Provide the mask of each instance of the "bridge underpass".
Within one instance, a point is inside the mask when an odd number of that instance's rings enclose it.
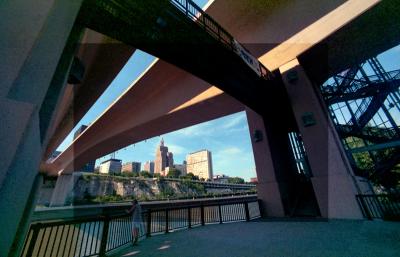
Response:
[[[5,85],[2,89],[7,97],[3,99],[2,93],[2,102],[6,106],[1,110],[6,112],[4,117],[9,117],[8,112],[11,107],[15,107],[12,112],[14,117],[20,117],[17,123],[10,123],[10,127],[6,129],[2,128],[2,131],[6,133],[12,131],[9,138],[5,142],[8,150],[4,157],[2,164],[5,168],[1,175],[2,197],[1,205],[2,209],[6,211],[4,215],[4,221],[1,225],[8,228],[6,233],[12,235],[7,238],[6,243],[1,242],[2,249],[10,249],[11,244],[16,230],[20,223],[26,222],[27,218],[22,217],[22,213],[25,208],[29,210],[29,206],[25,206],[35,177],[30,174],[36,174],[37,170],[36,168],[41,158],[32,154],[31,150],[35,148],[35,152],[40,153],[42,148],[42,144],[34,140],[37,136],[36,130],[37,126],[40,122],[37,118],[35,110],[38,110],[42,103],[39,98],[46,92],[49,84],[47,83],[51,78],[51,71],[40,74],[43,76],[33,77],[29,76],[35,69],[28,65],[24,65],[23,69],[20,69],[24,63],[30,64],[41,63],[42,56],[38,57],[38,51],[41,49],[35,46],[55,46],[63,45],[62,38],[54,43],[48,44],[49,38],[43,37],[43,35],[49,35],[49,30],[41,30],[40,25],[49,23],[55,18],[52,15],[48,20],[46,15],[63,14],[71,15],[61,17],[67,17],[65,22],[61,24],[56,22],[52,29],[56,29],[62,27],[60,34],[64,33],[68,33],[68,28],[64,29],[64,25],[70,21],[74,21],[72,8],[68,9],[69,13],[62,9],[66,4],[62,4],[58,3],[53,9],[48,9],[38,11],[36,4],[28,3],[23,8],[19,5],[13,6],[17,10],[31,8],[26,17],[44,17],[43,19],[33,23],[30,21],[15,22],[17,18],[9,16],[14,12],[6,12],[4,17],[8,17],[10,24],[14,22],[16,27],[26,27],[33,30],[33,32],[42,31],[38,34],[32,33],[19,35],[30,40],[24,40],[24,44],[20,45],[16,45],[16,49],[22,51],[12,51],[11,54],[16,54],[17,58],[13,59],[12,65],[8,65],[7,71],[10,70],[10,76],[6,76],[4,81]],[[353,44],[357,47],[349,49],[343,48],[336,52],[334,51],[331,53],[342,53],[340,54],[333,54],[329,56],[330,69],[343,70],[348,60],[352,61],[352,58],[346,58],[346,62],[343,56],[351,56],[351,53],[358,52],[364,54],[364,57],[354,59],[362,59],[367,55],[360,46],[360,44]],[[316,79],[321,73],[320,82],[327,77],[324,72],[319,73],[321,67],[320,56],[324,56],[327,52],[323,52],[323,55],[317,56],[308,55],[308,58],[300,58],[302,64],[313,82],[318,81]],[[280,52],[283,55],[274,55],[275,57],[269,60],[277,61],[274,68],[268,67],[273,70],[295,58],[318,42],[318,40],[314,40],[304,48],[293,51],[287,54],[283,54],[282,47],[270,53]],[[399,20],[396,15],[400,12],[395,11],[397,7],[394,1],[383,1],[378,5],[383,6],[392,6],[394,11],[391,15],[383,15],[383,19],[376,19],[372,14],[373,24],[379,24],[380,20],[391,21],[385,25],[389,28],[400,27],[396,25]],[[350,21],[354,18],[359,16],[363,17],[362,13],[380,1],[349,1],[345,4],[362,3],[362,7],[354,8],[355,12],[350,15]],[[18,83],[14,84],[14,77],[18,77],[19,80],[28,79],[32,80],[33,84],[27,83],[24,91],[15,91],[17,97],[11,97],[13,101],[9,101],[7,93],[10,88],[15,86],[19,87],[24,84]],[[342,21],[333,19],[331,24],[337,26],[332,30],[326,30],[322,29],[318,32],[324,31],[326,33],[314,33],[314,35],[318,35],[321,39],[331,34],[343,25]],[[332,1],[318,1],[323,7],[328,2],[333,3],[331,8],[323,9],[324,13],[319,16],[318,8],[316,8],[315,21],[330,11],[333,10],[340,4]],[[375,42],[380,42],[385,41],[393,45],[394,40],[386,40],[387,37],[393,38],[397,37],[396,30],[389,30],[394,33],[385,33],[385,36],[374,38]],[[333,49],[342,42],[346,42],[350,44],[355,43],[344,40],[336,40],[344,37],[338,37],[334,40],[330,41],[329,49]],[[355,30],[360,29],[386,31],[381,28],[376,29],[376,26],[369,26],[357,27],[356,25]],[[278,17],[289,17],[281,14],[279,8],[273,10],[277,16],[270,16],[272,20]],[[292,10],[290,18],[295,17],[305,17],[303,13]],[[31,94],[35,96],[28,99],[18,97],[18,92],[24,92],[24,94]],[[16,194],[10,193],[14,202],[10,207],[10,195],[3,195],[3,192],[14,192],[18,187]],[[49,66],[57,64],[56,58],[46,63]],[[370,13],[380,13],[379,9],[372,8]],[[358,38],[368,39],[368,33],[362,33],[363,37]],[[9,39],[18,41],[20,37],[12,36]],[[225,7],[224,15],[232,13]],[[301,39],[301,36],[305,33],[299,33],[297,39]],[[263,29],[263,26],[259,26],[260,31],[268,31]],[[10,37],[10,32],[6,32],[6,38]],[[368,51],[374,51],[374,44]],[[291,35],[295,34],[299,31],[291,31]],[[274,43],[280,43],[284,40],[278,40]],[[282,26],[274,26],[281,30]],[[273,34],[275,30],[267,30]],[[53,51],[52,53],[58,54],[58,51]],[[314,62],[314,69],[310,68]],[[347,35],[346,29],[345,32],[341,35]],[[229,29],[231,26],[223,26]],[[21,176],[24,180],[18,180]],[[315,53],[313,50],[308,53]],[[6,54],[6,61],[9,55]],[[371,19],[370,14],[367,19]],[[378,48],[382,49],[382,44]],[[31,91],[35,90],[34,95]],[[31,11],[33,15],[29,16]],[[383,44],[385,48],[388,45]],[[347,9],[352,11],[352,8]],[[362,46],[367,46],[367,43]],[[285,33],[287,32],[285,27]],[[32,40],[28,38],[32,37]],[[318,76],[314,76],[316,73]],[[7,208],[2,207],[7,206]],[[292,24],[287,25],[291,26]],[[250,31],[254,32],[255,30]]]
[[[286,182],[289,180],[291,175],[282,175],[284,174],[283,170],[287,170],[291,169],[290,164],[286,161],[292,157],[288,157],[289,146],[287,140],[287,134],[292,131],[296,131],[297,129],[295,125],[293,125],[293,118],[290,118],[290,111],[284,111],[288,114],[286,124],[280,124],[278,125],[274,124],[274,120],[278,120],[282,118],[282,116],[287,116],[281,113],[269,114],[268,113],[269,117],[265,116],[263,117],[264,121],[267,125],[265,132],[268,136],[270,140],[269,144],[274,145],[273,151],[275,151],[273,160],[274,164],[274,169],[281,170],[276,172],[281,174],[277,176],[282,178],[287,181],[280,184],[280,190],[288,190],[293,184]],[[281,101],[286,98],[283,96],[279,97],[275,94],[271,94],[274,95],[274,99],[279,99],[279,105],[274,101],[263,101],[263,108],[271,110],[275,108],[282,109],[282,108],[277,106],[289,106],[289,104],[285,104],[284,105],[285,101]],[[286,142],[286,147],[280,148],[276,146],[282,143],[282,142]],[[279,75],[275,78],[279,81]],[[277,137],[278,134],[281,134],[281,136]],[[322,169],[326,170],[327,166]],[[286,162],[286,166],[282,164]],[[324,135],[323,138],[327,138]],[[282,185],[285,189],[282,189]],[[280,138],[278,140],[275,138]]]

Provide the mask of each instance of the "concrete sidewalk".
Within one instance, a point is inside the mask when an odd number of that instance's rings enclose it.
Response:
[[[140,241],[139,245],[134,247],[129,246],[114,253],[110,256],[159,256],[182,257],[254,257],[258,256],[273,257],[355,257],[373,257],[400,256],[400,223],[377,221],[349,221],[339,220],[312,222],[313,221],[304,222],[295,221],[291,222],[258,220],[259,221],[210,225],[156,236]]]

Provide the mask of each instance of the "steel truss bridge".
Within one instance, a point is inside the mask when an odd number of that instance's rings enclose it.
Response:
[[[400,70],[387,72],[376,57],[374,57],[364,62],[354,66],[332,77],[321,86],[321,93],[328,107],[338,132],[342,140],[355,174],[369,179],[373,182],[383,186],[387,189],[396,187],[400,179],[400,126]]]

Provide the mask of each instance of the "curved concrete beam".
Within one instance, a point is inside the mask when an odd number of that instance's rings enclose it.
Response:
[[[163,61],[157,61],[118,99],[61,154],[49,165],[43,168],[54,174],[61,170],[72,171],[91,160],[102,156],[117,149],[148,138],[230,114],[244,110],[244,106],[240,102],[225,94],[220,90],[197,78]]]
[[[76,55],[83,64],[85,68],[85,72],[83,80],[81,84],[74,85],[68,84],[63,96],[61,98],[54,123],[50,131],[51,138],[47,146],[44,158],[48,157],[59,145],[81,119],[114,79],[135,51],[135,48],[121,43],[89,29],[86,29]]]
[[[267,1],[239,1],[219,0],[213,2],[206,11],[240,41],[245,43],[268,68],[272,70],[298,56],[354,19],[370,8],[376,5],[381,0],[319,0]],[[188,74],[182,76],[184,72],[163,63],[157,63],[138,81],[137,88],[130,93],[126,93],[112,106],[90,127],[58,158],[54,161],[52,171],[68,167],[71,168],[81,163],[80,158],[91,160],[117,148],[110,147],[107,151],[94,151],[90,149],[94,146],[101,148],[103,142],[114,139],[132,129],[161,120],[178,111],[185,110],[218,95],[207,95],[207,89],[213,88],[206,83]],[[148,136],[165,133],[171,130],[160,127],[159,133],[149,133]],[[193,85],[198,83],[197,89],[193,87],[183,87],[184,84]],[[93,156],[81,157],[90,152],[95,153]],[[167,102],[176,97],[177,102]],[[128,110],[128,101],[136,101],[130,105]],[[75,157],[78,162],[71,166]],[[96,130],[105,129],[107,133]],[[150,108],[144,110],[143,105]],[[147,84],[146,88],[140,84]],[[195,112],[201,112],[200,108]],[[147,138],[143,135],[142,140]],[[188,121],[187,124],[194,125]],[[118,118],[113,116],[117,114]]]

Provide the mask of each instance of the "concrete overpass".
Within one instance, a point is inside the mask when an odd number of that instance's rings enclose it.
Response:
[[[191,83],[187,95],[180,95],[179,104],[173,105],[160,98],[158,104],[163,110],[138,108],[138,121],[123,121],[121,113],[121,125],[110,131],[110,135],[101,140],[91,133],[101,133],[100,122],[110,121],[107,115],[124,106],[123,101],[114,103],[55,163],[54,170],[95,158],[100,154],[124,145],[124,140],[136,133],[135,141],[163,132],[157,124],[170,122],[187,116],[191,113],[208,113],[200,106],[214,106],[223,112],[196,119],[187,119],[186,123],[175,127],[171,125],[165,132],[224,115],[246,107],[237,100],[241,100],[255,110],[246,109],[251,132],[258,130],[263,132],[264,140],[253,144],[259,183],[258,189],[259,195],[266,205],[267,213],[272,216],[284,216],[291,201],[288,196],[297,193],[292,188],[294,178],[286,171],[290,169],[287,145],[287,132],[297,130],[301,133],[313,173],[312,186],[322,216],[330,218],[360,218],[361,214],[353,196],[357,191],[357,184],[347,161],[338,137],[313,86],[333,74],[399,43],[399,4],[395,1],[362,0],[312,1],[238,1],[216,0],[206,11],[214,18],[240,42],[248,43],[247,48],[269,69],[275,72],[278,92],[269,95],[283,94],[280,102],[266,101],[270,88],[253,98],[260,80],[252,75],[251,70],[244,72],[256,82],[254,86],[243,83],[246,79],[236,77],[236,67],[248,68],[245,63],[237,64],[237,58],[216,45],[213,50],[222,54],[222,61],[235,60],[228,70],[214,69],[226,75],[221,78],[208,67],[199,67],[199,55],[179,52],[176,46],[170,53],[164,48],[138,46],[203,79],[180,75]],[[1,69],[3,77],[0,93],[0,114],[6,125],[0,128],[2,137],[0,149],[7,149],[2,155],[0,179],[0,209],[4,211],[1,225],[3,229],[0,248],[12,253],[20,249],[21,238],[25,233],[32,208],[31,203],[40,182],[37,169],[42,158],[52,151],[105,88],[134,50],[136,41],[111,34],[110,29],[100,30],[103,25],[83,19],[78,15],[83,1],[71,1],[6,1],[0,8],[3,23],[0,28],[5,40],[0,42]],[[105,50],[96,50],[98,54],[90,63],[90,56],[79,55],[85,65],[86,76],[99,79],[92,84],[84,82],[73,98],[68,96],[73,91],[67,81],[76,44],[85,26],[89,26],[133,46],[121,51],[118,55],[108,56]],[[316,126],[303,127],[303,113],[312,112],[316,121]],[[280,113],[262,112],[263,108],[276,108],[280,106],[287,111]],[[113,58],[113,72],[105,65],[102,58]],[[282,113],[288,113],[286,122],[277,123]],[[97,92],[92,92],[86,85],[99,85]],[[210,82],[231,95],[229,96],[210,86]],[[171,89],[170,99],[180,92]],[[186,30],[194,28],[192,24],[183,24]],[[80,99],[73,109],[66,107]],[[179,68],[170,75],[184,73]],[[179,54],[180,58],[173,60],[172,53]],[[145,131],[148,125],[154,127],[154,131]],[[205,34],[202,40],[212,40]],[[167,38],[171,42],[182,39]],[[171,20],[172,24],[182,26]],[[139,115],[151,115],[146,118]]]
[[[119,99],[63,153],[47,168],[54,174],[62,170],[67,173],[77,169],[86,162],[128,145],[151,137],[239,111],[246,107],[209,84],[181,70],[166,63],[156,63]],[[209,6],[207,11],[223,24],[225,23],[243,41],[256,42],[248,45],[272,71],[286,62],[298,57],[308,69],[307,63],[319,63],[315,59],[311,61],[316,44],[323,42],[327,45],[338,37],[343,37],[347,30],[352,30],[354,26],[358,28],[363,21],[357,20],[348,24],[353,19],[375,5],[378,1],[363,2],[351,1],[346,2],[338,1],[334,4],[321,5],[321,9],[303,21],[301,12],[295,12],[302,4],[294,2],[288,4],[276,3],[258,7],[257,12],[287,13],[292,11],[297,14],[284,30],[279,29],[280,37],[277,38],[278,31],[271,26],[275,21],[271,21],[269,16],[264,16],[265,21],[253,13],[242,12],[253,4],[231,5],[222,1],[218,1]],[[272,149],[270,164],[257,164],[259,178],[265,177],[264,184],[271,190],[270,179],[276,176],[281,179],[272,179],[276,185],[276,190],[295,195],[291,188],[294,182],[287,170],[291,169],[290,164],[285,164],[289,154],[287,148],[269,147],[283,143],[288,132],[300,130],[309,149],[314,149],[316,156],[310,156],[314,172],[319,171],[321,177],[325,177],[329,168],[327,158],[321,166],[319,161],[321,156],[328,157],[328,145],[336,145],[339,154],[342,150],[339,142],[327,142],[326,138],[336,136],[327,128],[332,126],[328,123],[322,125],[319,140],[315,140],[315,133],[308,135],[302,127],[298,128],[297,124],[301,124],[303,111],[299,111],[300,107],[304,109],[321,109],[314,105],[305,107],[305,102],[298,102],[298,107],[292,106],[295,113],[287,109],[291,100],[302,92],[292,92],[288,89],[289,99],[280,91],[284,86],[278,75],[275,79],[275,91],[272,85],[260,91],[254,88],[244,90],[256,96],[251,101],[258,114],[248,109],[248,116],[255,116],[250,123],[250,132],[261,128],[270,140],[268,147]],[[349,60],[340,61],[344,55],[336,55],[327,61],[326,70],[322,72],[325,76],[346,68]],[[382,18],[382,10],[391,6],[377,6],[378,10],[372,9],[368,22]],[[232,95],[247,103],[240,91],[227,89]],[[222,11],[228,5],[232,7],[232,16],[221,15]],[[298,62],[293,62],[293,67],[280,66],[281,74],[298,65]],[[135,44],[138,36],[132,36],[121,40]],[[357,56],[361,60],[368,57],[364,48]],[[340,168],[345,174],[349,172],[348,164],[344,163]],[[262,151],[259,158],[254,145],[256,162],[262,162],[257,159],[265,159]],[[143,103],[151,98],[152,106],[145,108]],[[183,68],[191,70],[185,64],[175,63]],[[227,85],[220,81],[219,86],[225,90]],[[234,24],[232,20],[236,17],[240,17],[240,21]],[[280,109],[282,113],[274,113],[269,110]],[[101,26],[92,23],[86,20],[88,26]],[[157,53],[161,49],[145,48]],[[264,120],[256,126],[254,119]],[[381,41],[379,45],[390,46],[387,42]],[[268,175],[260,170],[264,168],[270,171]],[[276,124],[275,120],[281,120],[284,116],[282,124]],[[133,114],[136,119],[132,119],[130,110],[136,110]],[[324,142],[317,148],[315,141]],[[326,115],[322,112],[318,114],[321,119]],[[350,39],[348,44],[350,50],[353,43]],[[302,96],[307,97],[312,93],[309,91]],[[310,85],[306,85],[303,91],[309,90]],[[321,205],[327,199],[319,199]],[[281,206],[280,213],[284,212],[285,207]],[[357,190],[351,185],[349,190]],[[354,44],[360,42],[358,37]],[[111,33],[108,29],[102,32]],[[337,65],[333,69],[331,63]],[[262,32],[254,33],[255,29]],[[347,180],[351,184],[350,176]],[[164,56],[169,60],[170,56]],[[263,187],[261,182],[259,189]],[[271,202],[270,198],[265,202]],[[367,36],[362,37],[367,40]],[[326,189],[326,185],[321,186]]]

